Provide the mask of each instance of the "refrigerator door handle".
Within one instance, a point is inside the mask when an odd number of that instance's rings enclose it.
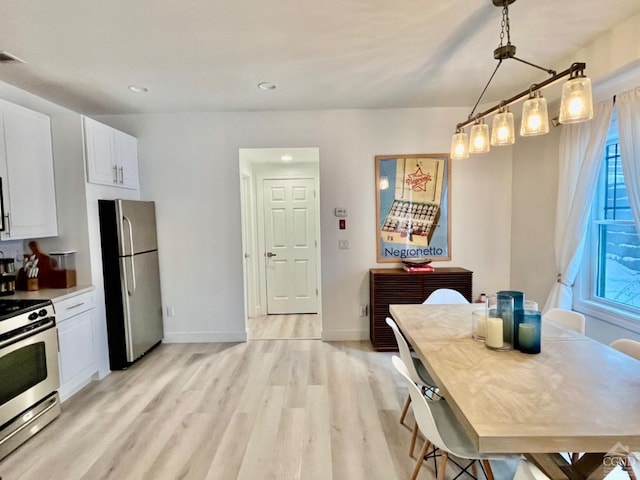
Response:
[[[2,184],[2,179],[0,176],[0,232],[6,231],[9,223],[9,214],[5,214],[4,205],[4,198]],[[8,220],[5,222],[5,218]]]
[[[128,294],[130,296],[132,296],[135,292],[137,288],[136,279],[135,264],[135,260],[133,256],[129,257],[131,264],[132,289],[127,288]]]
[[[135,292],[137,288],[136,281],[135,265],[134,252],[133,237],[132,224],[129,218],[123,215],[122,217],[127,223],[129,232],[130,252],[131,256],[130,257],[131,264],[132,284],[132,290],[127,289],[129,296],[132,296]]]

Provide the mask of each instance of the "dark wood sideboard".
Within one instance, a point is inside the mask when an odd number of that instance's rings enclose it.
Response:
[[[448,288],[456,290],[463,294],[467,300],[472,301],[472,280],[473,272],[463,268],[453,267],[436,268],[434,272],[422,273],[411,273],[399,268],[379,268],[370,270],[370,339],[373,346],[377,351],[397,351],[397,345],[392,331],[385,320],[389,315],[389,304],[414,304],[421,303],[435,290],[439,288]]]

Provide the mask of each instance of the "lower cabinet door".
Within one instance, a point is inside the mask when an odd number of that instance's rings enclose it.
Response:
[[[69,318],[59,323],[58,328],[60,355],[59,355],[61,383],[59,393],[62,401],[64,401],[90,382],[97,371],[97,363],[95,358],[94,331],[94,308]]]

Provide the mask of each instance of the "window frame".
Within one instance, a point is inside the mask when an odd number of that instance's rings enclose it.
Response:
[[[610,224],[634,224],[633,220],[609,220],[604,217],[605,190],[607,186],[606,177],[605,151],[607,146],[614,142],[620,143],[617,127],[617,121],[614,110],[611,124],[616,127],[613,135],[609,134],[602,154],[597,186],[589,218],[581,266],[573,289],[574,299],[574,309],[584,314],[640,334],[640,309],[631,307],[597,296],[598,254],[600,226]]]

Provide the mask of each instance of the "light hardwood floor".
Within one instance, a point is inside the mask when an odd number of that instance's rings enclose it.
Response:
[[[321,322],[320,317],[316,314],[290,314],[288,315],[264,315],[248,319],[249,339],[254,340],[295,339],[321,339]]]
[[[397,422],[407,391],[391,366],[391,354],[374,352],[368,342],[324,343],[318,340],[266,340],[235,344],[175,344],[161,345],[126,371],[114,371],[102,381],[92,383],[65,403],[60,417],[0,463],[0,477],[4,480],[136,480],[140,479],[247,480],[279,479],[326,480],[403,480],[409,478],[415,461],[408,456],[411,431]],[[497,479],[511,479],[515,468],[511,463],[493,466]],[[419,480],[434,479],[431,467],[423,466]],[[412,427],[413,420],[410,413],[406,423]],[[455,471],[450,468],[447,477],[451,479]]]

